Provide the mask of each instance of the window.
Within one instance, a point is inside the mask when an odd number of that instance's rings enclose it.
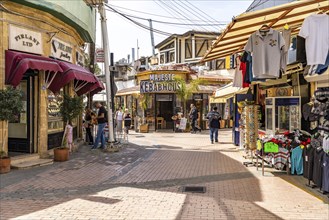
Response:
[[[185,42],[185,58],[187,59],[192,58],[192,39],[186,39]]]
[[[170,56],[169,54],[170,58],[170,62],[174,62],[175,60],[175,52],[170,52]]]
[[[208,48],[208,39],[196,38],[195,41],[195,57],[203,57],[205,54]]]
[[[225,69],[225,59],[219,59],[221,60],[216,60],[216,70]]]
[[[160,57],[160,64],[163,64],[165,60],[165,54],[161,54]]]

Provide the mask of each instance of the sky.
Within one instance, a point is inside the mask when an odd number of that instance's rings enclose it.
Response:
[[[226,25],[231,21],[233,17],[245,12],[248,7],[253,1],[251,0],[164,0],[150,0],[146,1],[138,0],[131,1],[121,0],[108,0],[108,5],[120,13],[131,16],[129,18],[146,26],[149,27],[149,21],[146,19],[152,19],[153,28],[167,34],[182,34],[190,30],[209,31],[219,32],[225,29]],[[128,54],[132,54],[132,48],[137,48],[137,40],[139,48],[139,57],[144,56],[151,56],[152,54],[150,31],[138,26],[120,15],[108,9],[107,14],[108,36],[109,38],[110,52],[114,53],[114,62],[122,58],[127,58]],[[102,41],[100,23],[99,18],[97,20],[96,46],[101,47]],[[156,45],[168,37],[168,35],[154,33],[154,41]],[[159,22],[168,22],[177,24],[165,24]],[[137,60],[137,51],[135,56]],[[139,19],[140,17],[147,20]],[[202,26],[206,24],[209,26]]]

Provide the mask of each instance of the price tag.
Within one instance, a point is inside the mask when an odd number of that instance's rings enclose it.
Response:
[[[308,162],[308,156],[305,156],[305,161]]]

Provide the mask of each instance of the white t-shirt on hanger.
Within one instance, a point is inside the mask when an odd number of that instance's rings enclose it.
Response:
[[[302,26],[298,35],[305,38],[305,44],[307,60],[307,65],[325,64],[326,58],[328,54],[329,48],[329,16],[325,14],[312,14],[304,20]]]

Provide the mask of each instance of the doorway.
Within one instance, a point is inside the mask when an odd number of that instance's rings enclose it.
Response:
[[[174,106],[173,105],[173,95],[171,94],[157,94],[156,97],[156,110],[157,108],[156,115],[156,129],[166,129],[170,128],[170,130],[173,126],[173,124],[172,119]],[[163,120],[162,122],[160,121]]]
[[[34,72],[27,72],[24,77],[17,88],[21,91],[22,96],[23,106],[22,111],[16,115],[14,120],[9,122],[8,127],[8,152],[31,153],[37,153],[36,144],[36,138],[37,130],[36,132],[37,108],[36,106],[37,102],[37,97],[35,97],[36,91],[37,79],[38,78],[34,76]]]

